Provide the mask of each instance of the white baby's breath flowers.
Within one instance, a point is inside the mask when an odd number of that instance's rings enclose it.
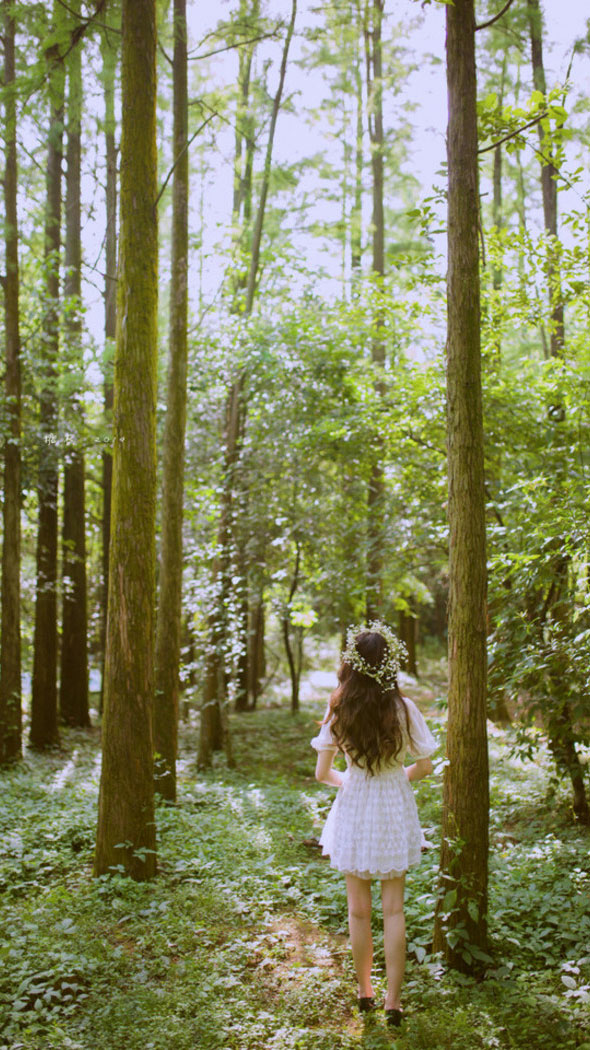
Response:
[[[366,625],[352,625],[347,628],[346,635],[346,646],[342,653],[342,660],[350,665],[356,670],[374,679],[384,688],[392,687],[396,682],[401,663],[407,656],[407,650],[405,644],[398,638],[390,627],[378,620],[374,620]],[[356,645],[356,636],[367,631],[378,633],[382,636],[386,643],[387,648],[383,660],[376,666],[370,665],[359,652]]]

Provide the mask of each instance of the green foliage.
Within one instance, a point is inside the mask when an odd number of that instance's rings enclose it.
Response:
[[[69,752],[28,757],[23,768],[2,774],[0,950],[0,1008],[4,1049],[101,1050],[113,1047],[240,1050],[301,1048],[336,1050],[393,1045],[378,1015],[362,1027],[354,1010],[354,978],[346,936],[346,901],[343,881],[311,845],[331,805],[332,794],[314,781],[310,738],[323,711],[323,701],[308,705],[295,717],[286,709],[264,709],[232,720],[237,769],[229,772],[221,760],[211,774],[196,776],[192,765],[198,730],[193,724],[183,729],[179,804],[157,810],[159,875],[151,884],[139,884],[118,875],[94,880],[90,877],[97,797],[96,740],[78,731],[65,731]],[[559,1046],[572,1050],[590,1040],[587,894],[590,880],[586,840],[569,822],[565,793],[550,780],[548,755],[541,751],[534,765],[509,756],[511,735],[495,730],[491,739],[492,856],[489,911],[494,960],[482,982],[446,973],[430,950],[437,880],[438,853],[432,849],[408,878],[406,905],[409,956],[405,999],[408,1019],[394,1043],[401,1050],[430,1050]],[[440,809],[440,780],[437,775],[417,785],[418,803],[427,839],[437,844]],[[379,995],[384,989],[384,964],[378,889],[375,885],[375,971]]]

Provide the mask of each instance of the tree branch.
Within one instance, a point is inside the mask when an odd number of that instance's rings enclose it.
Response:
[[[113,31],[119,35],[123,35],[121,29],[96,20],[96,15],[100,13],[98,9],[90,19],[85,19],[84,15],[74,9],[63,0],[58,0],[58,3],[70,14],[84,24],[84,30],[91,22],[99,27],[109,31]]]
[[[266,39],[276,39],[278,36],[278,29],[261,35],[244,40],[244,39],[239,40],[234,43],[226,45],[202,54],[190,55],[188,61],[194,61],[208,58],[223,52],[251,44],[255,44]]]
[[[156,199],[155,206],[157,207],[169,181],[179,161],[197,136],[217,114],[212,112],[201,124],[196,130],[176,158],[168,172]]]
[[[488,28],[498,21],[506,12],[509,9],[513,2],[513,0],[507,0],[507,2],[501,10],[493,17],[486,22],[475,26],[475,31],[483,29]]]
[[[478,149],[478,154],[482,154],[493,150],[498,146],[511,139],[516,137],[537,124],[549,114],[545,111],[532,120],[518,129],[507,134],[487,147],[485,147]]]

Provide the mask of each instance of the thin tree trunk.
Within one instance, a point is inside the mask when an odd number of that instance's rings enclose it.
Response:
[[[154,725],[157,789],[166,800],[175,801],[181,631],[183,493],[184,483],[184,449],[186,413],[187,367],[188,264],[188,202],[189,188],[186,0],[174,0],[173,111],[173,134],[175,166],[172,196],[172,239],[169,356],[167,403],[164,439],[161,556],[159,580],[160,586],[156,640],[156,696]]]
[[[550,131],[544,131],[541,121],[538,126],[541,157],[541,178],[545,232],[549,241],[547,260],[547,278],[551,310],[550,314],[549,353],[550,357],[562,357],[565,347],[564,306],[559,263],[558,216],[556,169],[553,163],[553,145]],[[556,708],[550,717],[548,726],[552,751],[558,763],[568,772],[572,785],[574,814],[581,823],[590,824],[590,810],[586,794],[583,769],[575,746],[576,736],[569,704],[561,700],[561,674],[555,674],[552,682]],[[534,87],[546,96],[546,82],[543,57],[541,12],[538,0],[527,0],[531,46]],[[552,604],[551,615],[566,627],[572,616],[572,602],[568,598],[568,558],[561,558],[555,573],[555,598]],[[550,418],[557,427],[566,419],[563,404],[551,405]]]
[[[356,0],[355,7],[355,13],[357,26],[356,51],[353,72],[355,88],[356,120],[355,149],[355,173],[353,199],[350,220],[352,289],[354,295],[358,290],[362,256],[362,207],[363,145],[363,93],[360,55],[359,50],[362,17],[360,7],[360,0]]]
[[[242,370],[232,384],[228,394],[226,410],[224,480],[219,530],[220,559],[216,567],[220,575],[216,575],[218,594],[217,606],[211,617],[203,705],[205,716],[201,718],[199,751],[199,763],[202,768],[210,763],[215,743],[214,737],[220,724],[228,724],[226,715],[212,715],[211,708],[222,703],[223,692],[213,696],[212,691],[223,676],[215,671],[225,660],[226,608],[230,582],[231,549],[233,504],[233,488],[235,481],[235,469],[239,459],[245,423],[246,408],[244,394],[245,377]],[[248,276],[245,287],[244,314],[247,318],[252,312],[259,269],[260,249],[270,177],[276,125],[282,97],[289,50],[294,30],[298,0],[292,0],[291,16],[284,44],[277,91],[273,103],[259,200],[252,238]],[[231,745],[228,730],[225,734],[226,746]]]
[[[236,596],[238,608],[240,643],[240,651],[237,659],[236,676],[235,711],[246,711],[249,706],[249,662],[250,650],[249,635],[250,623],[249,600],[249,569],[247,553],[247,538],[245,534],[244,522],[247,514],[247,503],[248,489],[244,487],[239,505],[240,509],[240,518],[236,525],[236,532],[241,541],[237,547],[235,562],[236,574],[240,579],[240,587]]]
[[[500,361],[502,346],[502,310],[498,301],[503,281],[502,263],[499,261],[494,263],[492,274],[492,285],[494,293],[492,313],[490,320],[494,354],[497,367]],[[502,145],[498,144],[495,148],[493,155],[493,184],[492,217],[493,224],[499,234],[504,227],[503,210],[502,179],[503,156]],[[498,105],[501,110],[503,104],[507,63],[507,56],[505,52],[503,59]]]
[[[492,350],[491,367],[498,371],[501,366],[503,313],[500,297],[503,281],[503,271],[502,260],[493,263],[492,279],[493,296],[489,321],[490,339]],[[503,189],[502,185],[503,163],[502,144],[497,144],[493,156],[493,179],[492,222],[498,233],[504,228],[503,205]],[[488,487],[495,492],[500,491],[503,446],[499,443],[494,446],[489,445],[487,452],[488,467],[486,478]],[[504,726],[511,723],[511,717],[507,706],[505,693],[503,691],[492,698],[489,704],[489,716],[496,724]],[[503,58],[498,107],[502,108],[503,104],[507,66],[507,57],[506,52]],[[491,603],[488,607],[488,623],[494,620],[494,609]]]
[[[248,664],[249,680],[248,689],[252,709],[256,708],[258,699],[262,691],[262,683],[266,673],[265,658],[265,610],[263,594],[261,590],[257,595],[254,603],[250,608],[250,623],[249,636],[250,654]]]
[[[106,192],[105,196],[106,216],[105,249],[104,319],[105,353],[103,390],[105,421],[112,427],[113,392],[111,350],[114,346],[116,334],[117,200],[117,151],[115,139],[116,122],[115,111],[115,84],[118,54],[118,33],[105,29],[102,34],[101,43],[103,66],[102,72],[105,113]],[[102,580],[101,603],[101,688],[99,706],[101,713],[103,708],[109,561],[112,478],[112,452],[107,446],[102,455],[102,483],[103,497],[102,520]]]
[[[399,615],[399,636],[406,646],[407,653],[407,657],[402,664],[402,669],[411,675],[418,676],[416,653],[416,645],[417,619],[413,613],[402,610]]]
[[[238,81],[239,103],[236,115],[234,168],[234,194],[232,212],[234,239],[235,270],[232,281],[233,287],[232,313],[239,314],[243,304],[243,295],[248,279],[248,253],[251,248],[251,229],[254,151],[254,119],[250,110],[251,71],[255,44],[240,50]],[[247,554],[247,527],[245,523],[248,494],[248,483],[245,473],[246,465],[242,457],[238,470],[237,459],[232,474],[232,499],[227,511],[231,525],[227,534],[233,565],[228,571],[233,579],[239,578],[238,591],[233,597],[239,608],[238,622],[233,626],[238,636],[237,643],[240,654],[238,658],[236,672],[235,706],[237,711],[246,710],[248,706],[249,651],[248,636],[248,602],[249,568]],[[259,1],[253,0],[249,12],[247,0],[242,0],[240,17],[249,18],[254,22],[259,16]],[[245,422],[245,407],[240,396],[240,406],[236,449],[241,447]],[[230,590],[228,577],[224,599],[229,598]],[[223,560],[229,566],[230,560],[225,556]],[[230,390],[230,400],[235,391]]]
[[[84,455],[77,445],[76,435],[73,446],[66,448],[64,473],[63,548],[62,554],[63,604],[60,689],[60,716],[68,725],[90,726],[88,699],[87,588],[86,573],[85,506],[85,476]],[[68,57],[68,131],[66,181],[66,224],[64,296],[68,302],[66,333],[69,355],[75,370],[83,374],[80,307],[81,295],[81,135],[82,87],[81,44],[72,49]],[[74,392],[71,405],[72,428],[75,435],[81,428],[81,409],[78,393]]]
[[[292,602],[298,586],[301,558],[301,546],[297,540],[295,562],[289,594],[282,618],[282,627],[283,639],[288,662],[291,682],[291,712],[299,711],[299,692],[301,661],[302,650],[301,645],[301,637],[296,635],[296,649],[294,653],[291,639],[291,620],[290,616]],[[295,627],[296,632],[301,629]]]
[[[550,356],[561,356],[564,345],[564,308],[558,254],[559,247],[557,237],[557,186],[556,177],[558,173],[553,163],[553,145],[551,139],[551,132],[543,129],[543,122],[538,122],[538,132],[542,158],[541,169],[542,194],[545,230],[549,238],[547,261],[547,274],[551,307]],[[535,89],[546,96],[546,81],[544,69],[542,45],[542,23],[539,0],[527,0],[529,20],[533,77]]]
[[[450,534],[449,675],[447,753],[449,761],[444,774],[441,867],[442,894],[435,915],[434,951],[442,951],[451,967],[471,973],[482,965],[472,950],[483,952],[487,946],[487,889],[489,789],[486,726],[486,556],[482,405],[481,391],[476,84],[474,0],[458,0],[446,9],[449,118],[447,138],[448,168],[448,243],[447,428],[449,481],[448,510]]]
[[[21,493],[21,400],[17,191],[18,178],[16,143],[15,48],[15,25],[12,13],[12,0],[3,0],[4,28],[4,117],[5,139],[4,198],[5,206],[4,239],[5,243],[4,312],[5,342],[5,388],[8,423],[8,436],[4,448],[3,534],[2,560],[0,670],[0,765],[20,758],[22,750],[20,599],[21,538],[20,533]]]
[[[57,709],[57,560],[58,534],[57,363],[59,343],[59,279],[61,211],[61,182],[64,100],[64,70],[61,62],[49,57],[49,84],[50,104],[47,165],[45,235],[45,292],[47,305],[43,328],[42,387],[40,397],[40,438],[38,491],[39,517],[37,540],[34,646],[30,742],[33,747],[41,749],[56,744],[59,740]],[[57,2],[54,8],[54,25],[59,23],[61,14]]]
[[[216,602],[210,614],[208,623],[209,637],[209,646],[206,656],[203,694],[200,712],[200,727],[197,765],[200,770],[210,767],[213,753],[222,749],[224,744],[223,724],[221,716],[222,704],[219,699],[224,695],[224,683],[223,638],[221,634],[221,622],[218,611],[220,602]],[[215,574],[219,581],[218,570]]]
[[[378,299],[383,293],[383,281],[385,270],[384,235],[384,204],[383,197],[384,175],[384,142],[382,96],[382,41],[383,0],[372,0],[371,28],[366,27],[367,94],[369,135],[371,144],[372,193],[373,202],[372,219],[372,267],[373,287]],[[368,622],[382,615],[383,599],[384,543],[384,509],[385,489],[383,467],[384,448],[381,435],[377,432],[373,438],[368,494],[367,519],[367,554],[366,613]],[[381,371],[385,361],[383,308],[377,306],[373,321],[374,333],[371,344],[371,354],[374,365]],[[376,396],[381,397],[384,392],[383,382],[379,378],[376,384]]]
[[[156,872],[156,841],[154,815],[153,747],[155,560],[158,240],[157,235],[156,66],[156,0],[122,0],[122,100],[120,260],[118,286],[114,421],[113,494],[103,728],[103,754],[94,873],[101,875],[120,865],[135,879],[146,879]]]

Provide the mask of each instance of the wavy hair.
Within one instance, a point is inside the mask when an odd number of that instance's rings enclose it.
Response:
[[[400,754],[404,745],[404,734],[400,717],[405,716],[406,735],[411,739],[409,713],[396,680],[384,688],[373,678],[354,668],[350,663],[343,661],[338,672],[338,685],[330,697],[328,718],[334,738],[341,749],[347,753],[354,764],[363,768],[371,775],[378,773],[381,767]],[[356,648],[369,666],[378,668],[387,656],[387,643],[380,633],[366,630],[359,633],[355,639]]]

